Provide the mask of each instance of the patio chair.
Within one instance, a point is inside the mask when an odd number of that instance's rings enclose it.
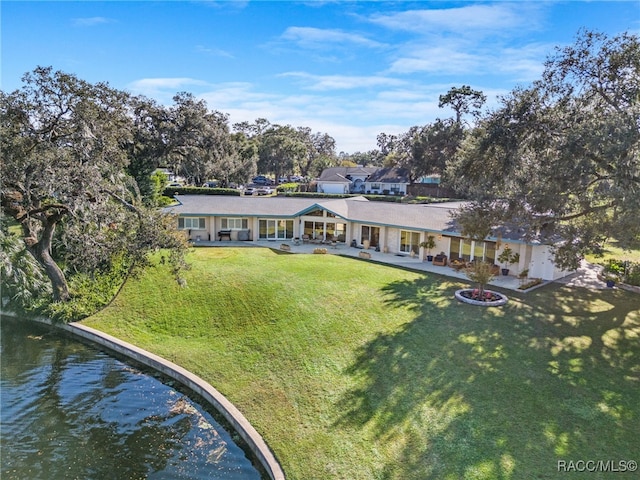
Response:
[[[308,243],[310,243],[310,238],[308,234],[304,234],[303,236],[302,234],[302,240],[303,244]]]
[[[442,254],[439,254],[434,257],[432,264],[435,266],[446,266],[447,264],[447,256]]]

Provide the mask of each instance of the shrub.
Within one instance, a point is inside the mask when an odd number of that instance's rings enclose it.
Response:
[[[625,264],[623,261],[615,259],[610,259],[608,263],[604,269],[604,273],[613,276],[620,278],[624,275],[625,271]]]
[[[216,188],[194,187],[169,187],[164,190],[164,196],[172,197],[177,194],[180,195],[223,195],[240,196],[241,192],[237,189],[225,188]]]
[[[616,259],[610,259],[604,266],[603,274],[605,278],[611,279],[615,281],[620,281],[629,285],[640,286],[640,263],[627,261]]]
[[[636,262],[630,262],[627,266],[626,275],[624,279],[624,283],[635,286],[640,286],[640,263]]]
[[[518,289],[522,290],[526,290],[542,283],[543,282],[541,278],[535,278],[519,286]]]
[[[111,266],[105,270],[93,272],[92,274],[79,273],[69,278],[69,286],[72,293],[71,299],[66,302],[53,302],[47,308],[47,312],[54,321],[65,323],[82,319],[95,313],[108,304],[115,296],[130,272],[131,263],[126,259],[122,257],[114,260]]]

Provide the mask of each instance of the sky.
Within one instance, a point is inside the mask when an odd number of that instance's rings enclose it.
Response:
[[[353,153],[375,149],[378,133],[400,134],[415,126],[454,116],[450,109],[438,107],[439,96],[465,84],[487,95],[487,107],[496,107],[500,96],[540,78],[545,59],[558,47],[573,44],[581,27],[614,36],[623,32],[640,33],[640,1],[517,1],[513,2],[381,1],[37,1],[0,1],[1,32],[1,59],[0,88],[7,93],[21,87],[21,76],[39,66],[50,66],[90,82],[108,82],[112,87],[152,98],[168,106],[177,92],[189,92],[206,101],[209,108],[228,114],[230,124],[264,118],[273,124],[312,128],[313,132],[329,133],[336,141],[337,152]]]

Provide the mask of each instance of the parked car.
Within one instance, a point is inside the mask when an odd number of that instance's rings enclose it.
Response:
[[[217,188],[218,186],[218,182],[216,181],[211,181],[209,182],[205,182],[202,186],[202,187],[207,188]]]
[[[273,191],[271,188],[267,187],[263,187],[258,189],[257,190],[257,195],[270,195]]]
[[[269,178],[262,175],[258,175],[260,176],[257,176],[252,179],[252,183],[258,185],[273,185],[273,180]]]
[[[180,183],[176,182],[172,182],[167,185],[167,187],[172,188],[180,188],[184,186]]]
[[[244,189],[243,194],[246,195],[253,195],[255,193],[255,189],[252,187],[248,187]]]

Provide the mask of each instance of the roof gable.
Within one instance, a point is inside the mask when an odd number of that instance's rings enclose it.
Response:
[[[352,180],[348,177],[363,177],[365,178],[373,174],[378,168],[376,167],[331,167],[323,170],[318,180],[322,182],[339,182],[348,183]]]

